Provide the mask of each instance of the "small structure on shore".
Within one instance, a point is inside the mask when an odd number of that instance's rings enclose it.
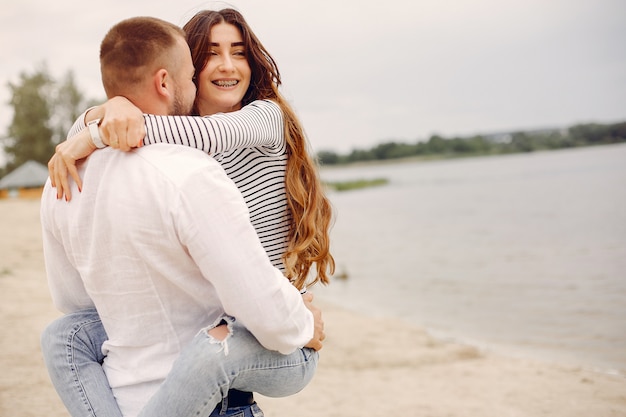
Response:
[[[0,181],[0,199],[7,198],[40,198],[45,184],[48,177],[48,170],[46,166],[38,162],[30,160],[26,162],[5,176]]]

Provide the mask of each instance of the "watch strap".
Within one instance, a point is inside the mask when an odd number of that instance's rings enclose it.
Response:
[[[100,149],[105,147],[108,146],[104,144],[101,138],[99,133],[99,129],[100,119],[96,119],[87,123],[87,127],[88,127],[91,138],[96,148]]]

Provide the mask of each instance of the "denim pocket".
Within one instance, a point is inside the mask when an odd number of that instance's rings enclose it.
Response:
[[[255,403],[251,405],[250,409],[252,413],[252,417],[264,417],[264,413],[256,403]]]
[[[304,361],[308,362],[312,360],[318,361],[319,356],[318,352],[311,348],[301,348],[300,350],[302,354]]]
[[[264,414],[256,402],[248,406],[227,408],[224,414],[219,413],[219,407],[211,413],[211,417],[264,417]]]

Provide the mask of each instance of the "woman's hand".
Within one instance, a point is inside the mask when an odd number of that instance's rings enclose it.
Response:
[[[55,153],[48,163],[49,174],[52,186],[57,188],[57,198],[60,199],[65,195],[66,202],[71,200],[71,193],[68,178],[68,172],[77,184],[79,191],[82,190],[82,181],[77,171],[76,162],[90,155],[96,148],[92,140],[88,129],[81,130],[81,132],[56,146]]]
[[[132,148],[141,146],[145,135],[145,126],[142,112],[127,99],[121,96],[112,98],[102,105],[91,110],[86,114],[85,123],[99,118],[103,119],[99,127],[100,135],[104,144],[127,152]],[[82,188],[82,181],[77,171],[76,162],[88,156],[97,149],[90,136],[89,129],[84,129],[80,133],[57,145],[55,153],[48,163],[48,168],[52,186],[57,188],[57,198],[61,199],[64,195],[67,202],[71,200],[71,193],[68,180],[68,173],[75,181],[80,192]]]
[[[101,111],[103,115],[100,127],[100,132],[104,143],[112,147],[125,151],[141,146],[146,133],[144,122],[143,113],[134,104],[124,97],[119,96],[111,99],[101,106]]]

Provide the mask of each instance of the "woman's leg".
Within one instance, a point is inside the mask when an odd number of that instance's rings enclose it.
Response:
[[[52,322],[43,332],[41,338],[42,353],[52,382],[59,395],[72,417],[122,417],[102,367],[103,356],[101,348],[102,344],[108,339],[95,308],[67,314]]]
[[[304,388],[312,378],[317,366],[318,354],[310,348],[298,349],[294,353],[287,355],[265,349],[247,329],[237,323],[234,318],[226,317],[229,331],[223,341],[209,334],[209,329],[202,330],[183,351],[164,382],[140,414],[141,417],[198,416],[207,416],[227,397],[229,389],[255,392],[272,397],[281,397],[295,394]]]

